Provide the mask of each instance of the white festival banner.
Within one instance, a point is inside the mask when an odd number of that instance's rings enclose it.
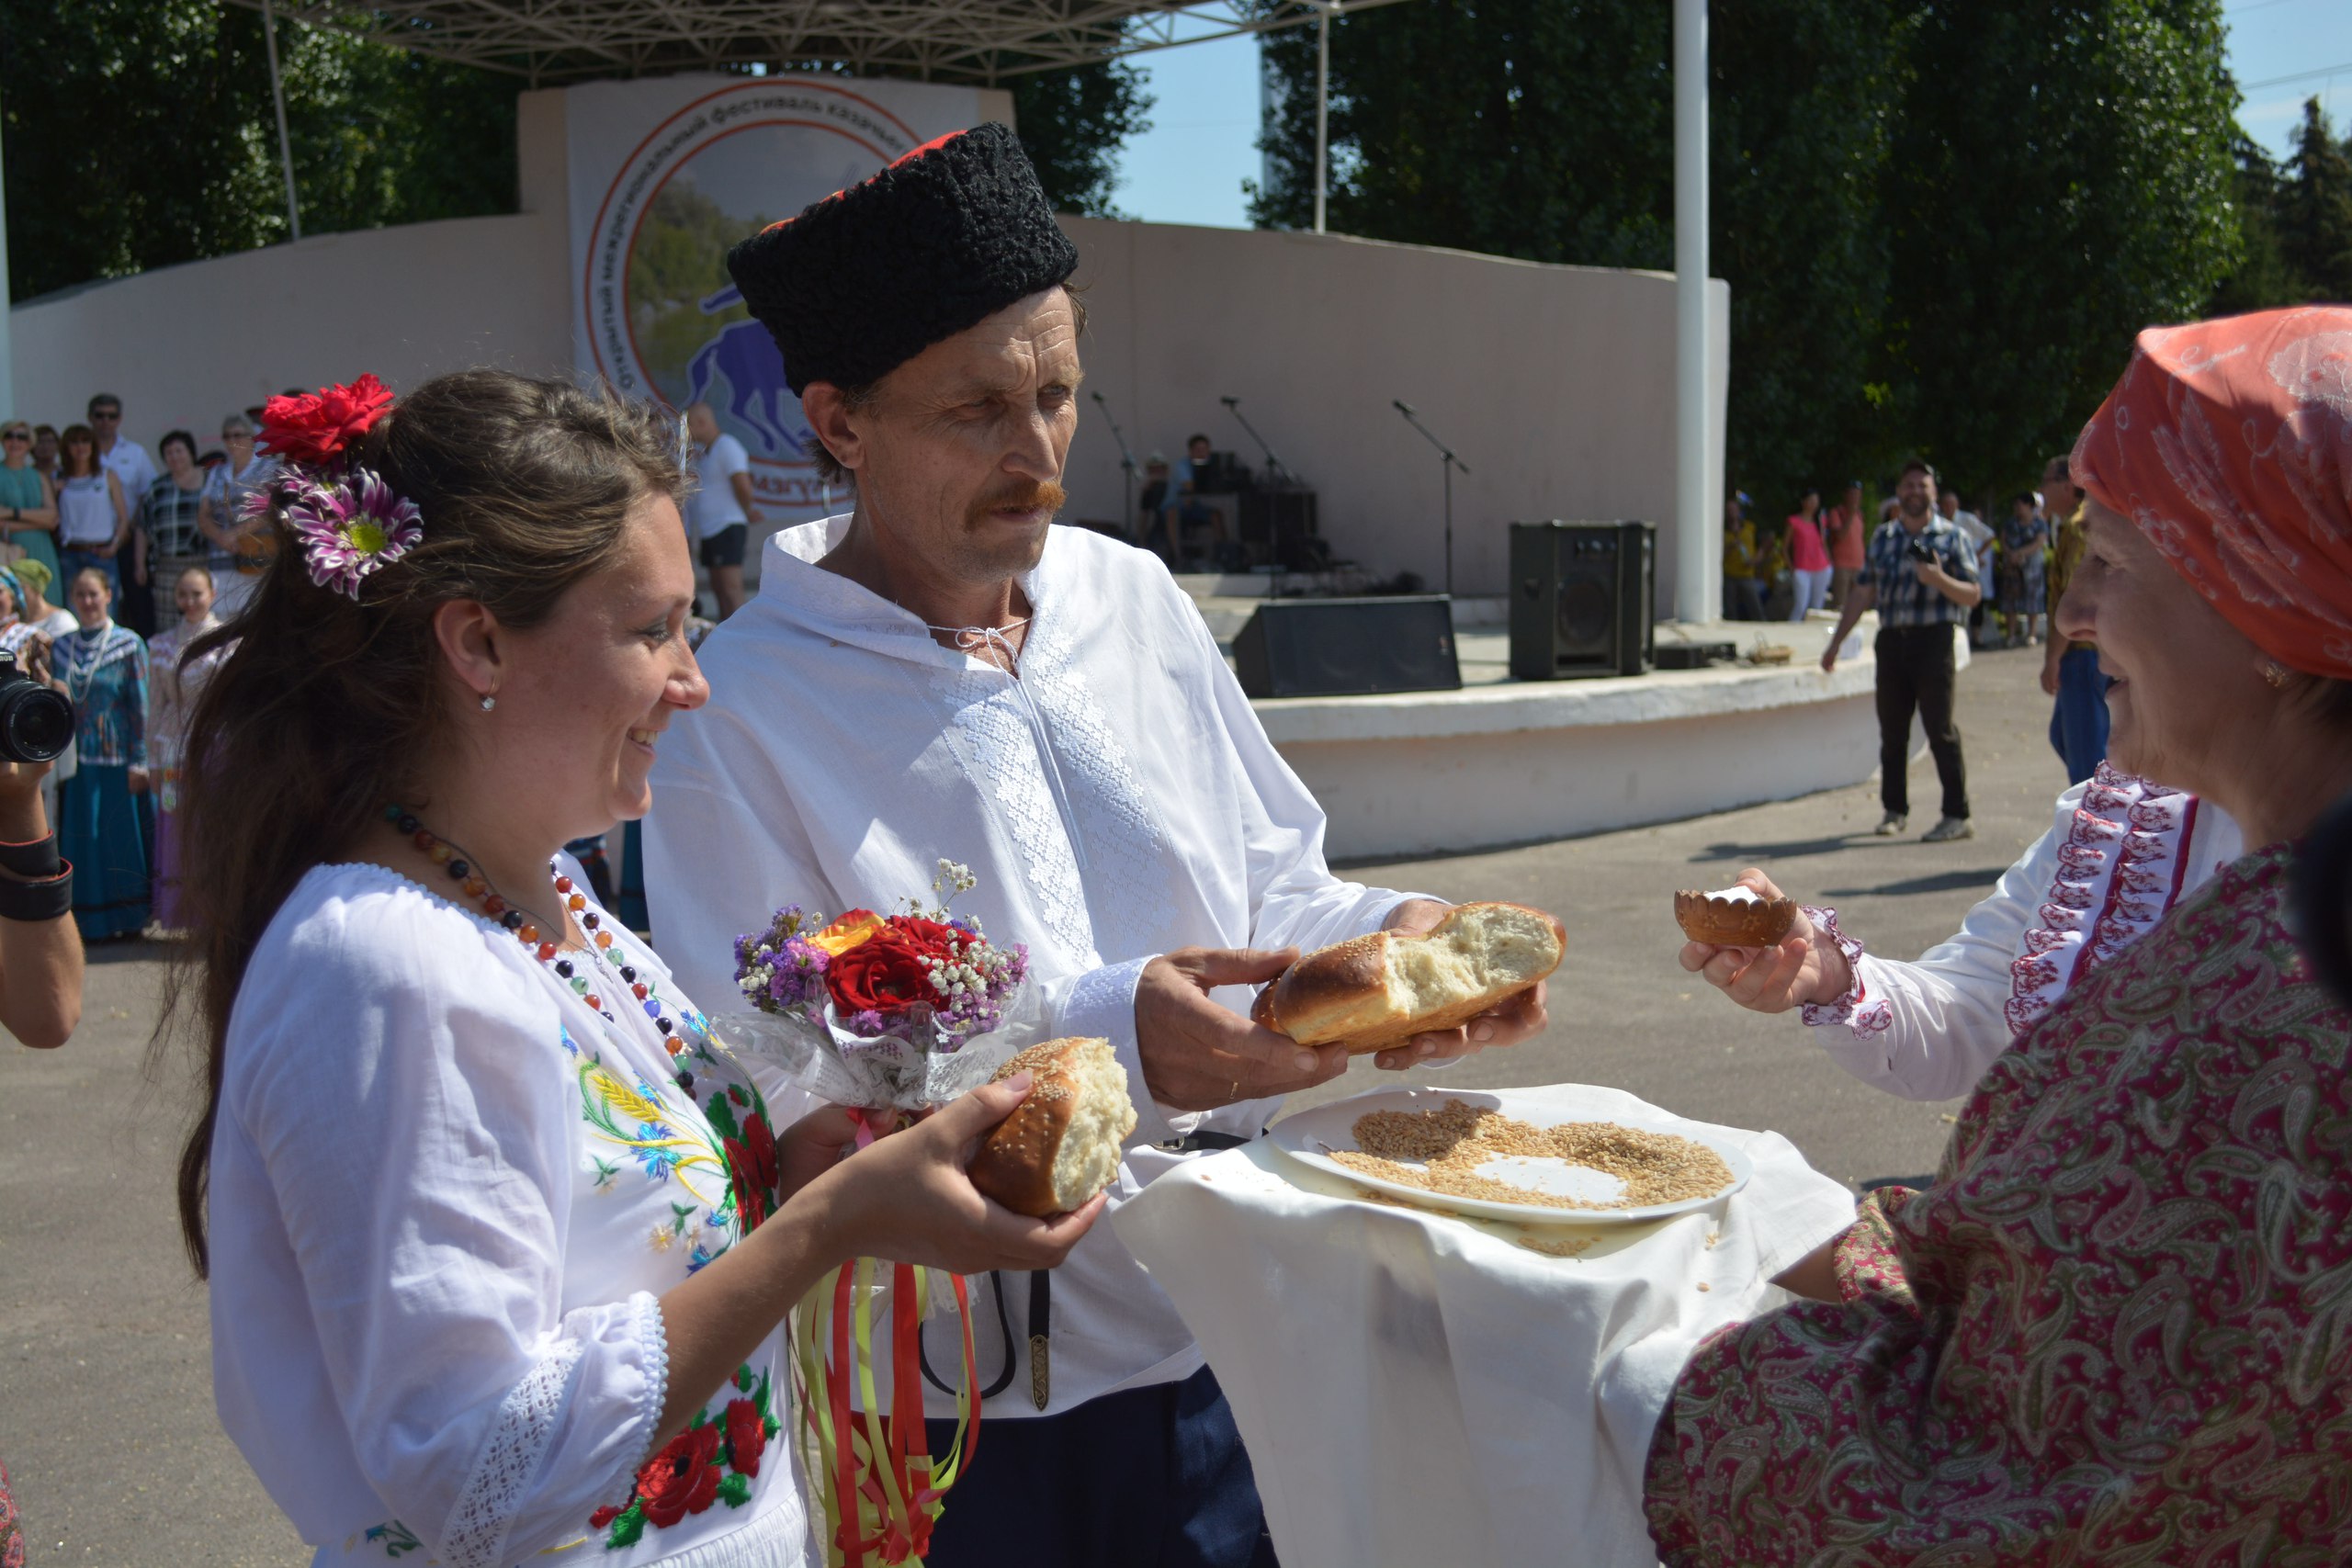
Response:
[[[575,366],[581,376],[679,407],[703,400],[748,452],[755,496],[765,520],[777,524],[820,515],[826,500],[810,457],[815,445],[772,338],[749,313],[724,266],[727,249],[749,235],[868,176],[921,144],[981,120],[979,89],[841,77],[694,75],[585,85],[565,94]]]

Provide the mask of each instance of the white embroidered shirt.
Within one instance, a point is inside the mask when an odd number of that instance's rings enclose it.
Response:
[[[934,640],[918,617],[815,563],[847,532],[846,514],[782,532],[765,545],[760,594],[712,634],[700,651],[713,698],[673,722],[661,743],[646,840],[647,885],[656,941],[689,990],[709,998],[732,988],[732,942],[784,904],[885,911],[928,893],[942,857],[970,865],[979,885],[953,908],[979,917],[990,941],[1027,942],[1053,1034],[1106,1037],[1126,1065],[1139,1121],[1111,1196],[1117,1204],[1181,1156],[1152,1146],[1196,1129],[1254,1135],[1280,1104],[1265,1099],[1187,1116],[1152,1103],[1137,1057],[1133,999],[1144,964],[1180,945],[1309,949],[1374,929],[1405,895],[1340,880],[1325,866],[1323,813],[1269,741],[1195,608],[1152,555],[1076,527],[1054,526],[1038,567],[1021,581],[1035,613],[1013,675]],[[1109,1224],[1098,1224],[1053,1278],[1050,1414],[1117,1389],[1188,1377],[1203,1359],[1170,1301],[1119,1243]],[[978,1314],[982,1383],[992,1381],[1003,1358],[991,1304]],[[987,1407],[989,1417],[1036,1415],[1023,1375]],[[1006,1280],[1014,1339],[1025,1362],[1025,1280]],[[953,1359],[945,1325],[932,1325],[930,1358],[941,1369]],[[1246,1013],[1250,992],[1229,987],[1216,999]],[[952,1415],[953,1404],[928,1389],[931,1414]]]
[[[715,1045],[662,965],[625,937],[602,960],[569,953],[570,977],[538,963],[510,933],[381,867],[348,863],[313,868],[257,944],[231,1019],[209,1194],[215,1393],[223,1426],[321,1562],[382,1561],[412,1551],[450,1568],[562,1561],[713,1568],[807,1562],[808,1529],[793,1463],[788,1358],[773,1332],[679,1438],[651,1450],[667,1390],[667,1339],[657,1297],[741,1239],[749,1209],[773,1210],[775,1157],[761,1100]],[[628,964],[685,1043],[674,1057],[618,969]]]
[[[2109,961],[2245,850],[2237,823],[2211,802],[2116,772],[2102,762],[2093,778],[2057,797],[2054,824],[2000,879],[1993,894],[1972,909],[1954,936],[1909,963],[1871,955],[1835,926],[1834,911],[1808,911],[1840,940],[1854,971],[1855,987],[1836,1003],[1802,1008],[1803,1019],[1837,1064],[1861,1080],[1906,1099],[1935,1101],[1965,1094],[2018,1034],[2052,1007],[2085,967]]]

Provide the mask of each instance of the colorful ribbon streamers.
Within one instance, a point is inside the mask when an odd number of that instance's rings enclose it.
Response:
[[[963,1374],[956,1394],[956,1425],[944,1456],[933,1461],[923,1415],[920,1334],[930,1297],[927,1271],[910,1265],[890,1264],[890,1412],[883,1415],[874,1373],[874,1303],[876,1259],[860,1258],[812,1289],[794,1314],[793,1342],[800,1406],[818,1451],[829,1568],[864,1568],[870,1554],[878,1564],[920,1567],[947,1493],[977,1450],[978,1418],[975,1348],[967,1283],[962,1276],[950,1276],[961,1333]],[[865,1118],[854,1111],[861,1148],[874,1136]]]

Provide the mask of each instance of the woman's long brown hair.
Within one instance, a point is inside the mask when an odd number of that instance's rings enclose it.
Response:
[[[220,1107],[231,1017],[248,963],[278,909],[311,867],[353,852],[386,801],[424,802],[431,783],[419,773],[448,718],[432,618],[446,602],[477,600],[510,629],[543,624],[567,591],[615,558],[630,514],[650,495],[677,496],[684,488],[676,416],[554,382],[478,369],[435,378],[397,401],[352,456],[421,510],[424,539],[405,556],[366,581],[358,603],[309,580],[301,549],[279,522],[281,548],[244,613],[187,650],[232,649],[203,687],[190,720],[179,822],[183,901],[192,939],[171,974],[151,1055],[157,1067],[172,1039],[200,1041],[205,1100],[179,1159],[177,1195],[183,1236],[198,1277],[209,1273],[206,1213],[211,1146]]]

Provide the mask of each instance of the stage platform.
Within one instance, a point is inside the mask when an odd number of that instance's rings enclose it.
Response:
[[[1622,677],[1525,683],[1510,679],[1502,599],[1457,601],[1455,622],[1464,689],[1451,693],[1255,700],[1252,705],[1277,747],[1322,804],[1330,819],[1326,852],[1336,860],[1479,850],[1665,821],[1852,784],[1874,774],[1878,764],[1871,643],[1876,618],[1866,617],[1833,675],[1817,667],[1835,623],[1826,615],[1800,623],[1659,623],[1657,642],[1732,642],[1745,653],[1762,637],[1792,650],[1787,665],[1736,665]],[[1227,648],[1253,608],[1246,580],[1182,580]]]

